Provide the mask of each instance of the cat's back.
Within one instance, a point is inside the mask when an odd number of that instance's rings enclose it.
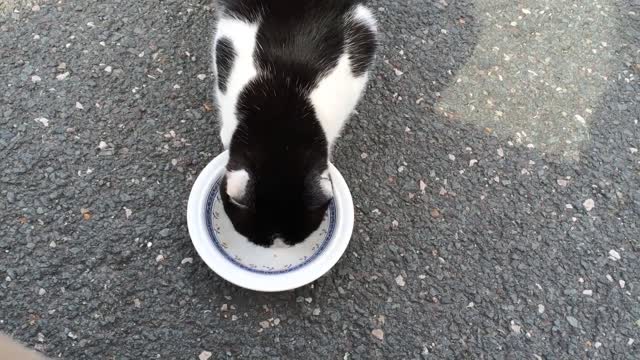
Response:
[[[374,17],[361,0],[219,0],[220,16],[217,27],[214,49],[215,67],[218,77],[218,94],[223,122],[222,134],[223,142],[228,142],[237,122],[236,114],[238,97],[248,84],[257,78],[272,77],[284,77],[307,95],[312,103],[330,142],[337,135],[344,122],[355,106],[366,82],[366,73],[373,59],[376,43],[376,25]]]
[[[325,72],[335,65],[345,50],[345,44],[351,34],[359,30],[370,34],[374,30],[366,27],[359,29],[350,25],[349,19],[361,16],[366,24],[373,24],[373,17],[367,11],[362,2],[357,0],[261,0],[224,0],[223,5],[223,17],[229,17],[250,23],[260,25],[256,34],[256,60],[262,67],[277,66],[287,67],[288,71],[308,71]],[[364,49],[357,49],[358,52],[368,51]],[[363,18],[370,16],[368,21]]]

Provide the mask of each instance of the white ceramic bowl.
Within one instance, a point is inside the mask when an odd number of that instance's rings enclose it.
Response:
[[[328,272],[338,261],[346,249],[352,233],[354,220],[353,204],[350,192],[343,178],[337,169],[331,164],[329,169],[334,191],[334,198],[320,227],[303,242],[292,247],[276,247],[266,248],[255,245],[235,231],[223,208],[219,193],[219,185],[228,161],[228,152],[225,151],[210,162],[199,175],[192,189],[188,203],[187,216],[189,232],[194,246],[199,255],[212,270],[231,283],[252,290],[268,292],[291,290],[312,282]]]

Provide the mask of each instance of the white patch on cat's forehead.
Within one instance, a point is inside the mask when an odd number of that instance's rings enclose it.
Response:
[[[234,199],[242,199],[246,193],[246,190],[249,179],[250,178],[248,172],[245,170],[236,170],[232,171],[228,171],[226,175],[227,181],[226,191],[229,196]]]
[[[363,5],[359,3],[356,7],[353,12],[353,18],[366,24],[375,32],[377,31],[377,23],[375,18],[370,9]]]

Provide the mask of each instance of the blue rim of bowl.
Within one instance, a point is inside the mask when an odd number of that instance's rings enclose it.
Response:
[[[329,227],[327,233],[318,250],[301,263],[283,270],[267,271],[249,267],[239,262],[228,253],[224,249],[215,233],[213,225],[213,204],[219,192],[220,184],[222,179],[220,177],[211,188],[207,197],[207,201],[205,205],[205,216],[208,234],[213,243],[218,250],[228,261],[244,270],[254,273],[269,275],[275,275],[287,273],[297,270],[307,265],[314,260],[325,251],[334,233],[336,225],[336,212],[335,201],[331,200],[329,207]]]

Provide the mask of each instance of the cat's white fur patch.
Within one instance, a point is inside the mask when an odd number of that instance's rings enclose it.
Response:
[[[233,46],[235,57],[227,81],[227,90],[223,93],[216,85],[216,92],[221,119],[221,127],[220,134],[222,143],[225,148],[229,147],[232,136],[237,126],[238,122],[236,115],[236,105],[240,94],[245,87],[257,74],[257,70],[254,64],[254,53],[256,45],[256,37],[259,24],[253,24],[236,19],[226,18],[221,18],[218,23],[213,50],[215,60],[215,49],[218,40],[223,37],[229,39]],[[214,62],[214,71],[217,75],[217,69]]]
[[[320,123],[325,133],[330,149],[339,135],[342,128],[357,104],[367,82],[367,73],[357,78],[353,75],[349,58],[349,54],[345,53],[339,59],[337,66],[326,76],[319,82],[317,87],[310,93],[310,99]]]
[[[282,238],[276,238],[274,241],[272,246],[270,247],[273,248],[277,248],[275,249],[282,248],[288,248],[292,246],[286,244],[283,240]]]
[[[226,191],[229,196],[237,201],[242,199],[246,193],[246,188],[250,178],[248,172],[245,170],[237,170],[233,171],[228,171],[226,175]]]
[[[329,175],[329,171],[327,170],[321,174],[320,181],[320,189],[321,187],[323,193],[328,197],[333,197],[333,188],[331,180]]]
[[[360,3],[359,5],[357,5],[352,14],[353,18],[357,21],[366,24],[373,32],[377,32],[377,22],[373,14],[370,9]]]

